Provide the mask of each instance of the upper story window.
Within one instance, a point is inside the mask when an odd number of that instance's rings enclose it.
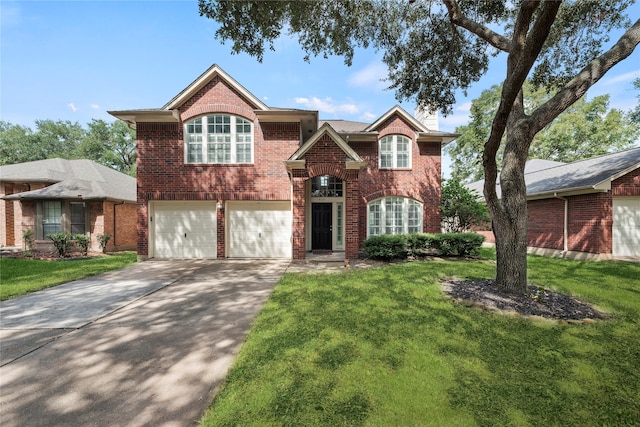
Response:
[[[253,123],[240,117],[222,114],[216,114],[197,118],[185,123],[185,155],[186,163],[210,163],[217,164],[240,163],[253,163]]]
[[[422,232],[422,204],[415,200],[409,198],[399,197],[388,197],[370,202],[367,207],[368,213],[368,235],[371,236],[385,234],[404,234]]]
[[[388,135],[380,139],[379,144],[379,168],[411,168],[411,140],[405,136],[399,135]]]

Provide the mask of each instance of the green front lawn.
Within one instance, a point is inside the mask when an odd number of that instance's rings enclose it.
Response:
[[[514,318],[453,303],[439,288],[438,277],[493,278],[495,261],[436,261],[414,262],[336,274],[288,274],[283,277],[256,322],[212,407],[202,420],[202,425],[372,426],[627,426],[640,425],[640,264],[615,262],[580,262],[531,256],[529,281],[584,298],[614,315],[612,319],[591,324],[570,324]]]
[[[0,300],[3,300],[56,285],[128,266],[136,262],[137,256],[135,252],[124,252],[115,254],[87,259],[56,260],[52,261],[12,258],[0,258]]]

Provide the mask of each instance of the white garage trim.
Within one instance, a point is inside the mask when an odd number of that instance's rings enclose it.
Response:
[[[226,204],[226,253],[229,258],[292,258],[292,214],[290,201],[233,201]]]
[[[150,202],[149,232],[150,236],[150,256],[158,258],[169,258],[186,259],[217,258],[217,244],[216,203],[209,201],[170,201]]]
[[[619,198],[613,198],[613,222],[612,237],[613,249],[612,247],[613,256],[624,257],[640,257],[640,197],[623,197]]]

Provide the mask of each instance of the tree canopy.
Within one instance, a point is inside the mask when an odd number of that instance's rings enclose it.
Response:
[[[482,226],[487,224],[490,220],[486,206],[479,201],[479,195],[474,191],[469,190],[465,187],[456,179],[444,180],[442,187],[442,192],[440,209],[441,211],[444,231],[458,233],[469,231],[475,226]]]
[[[28,127],[14,124],[4,121],[0,121],[0,165],[13,164],[58,157],[68,159],[89,159],[124,173],[135,176],[136,170],[135,131],[131,130],[124,122],[116,121],[111,123],[94,119],[86,129],[76,122],[65,121],[35,120],[35,131]]]
[[[527,292],[527,209],[524,167],[533,137],[579,99],[614,66],[628,57],[640,41],[640,21],[631,24],[625,13],[634,0],[607,1],[603,2],[574,0],[556,1],[521,0],[517,1],[408,0],[246,1],[218,0],[199,0],[200,13],[219,22],[216,36],[224,41],[232,40],[232,52],[247,52],[261,60],[267,47],[274,50],[274,41],[285,32],[296,35],[307,56],[338,54],[343,56],[350,66],[356,47],[371,47],[380,50],[389,69],[389,82],[399,100],[414,99],[424,110],[450,113],[459,89],[464,92],[486,72],[492,55],[505,54],[507,66],[499,102],[492,120],[491,130],[483,147],[482,161],[485,179],[484,194],[493,222],[496,241],[496,281],[501,290],[519,293]],[[526,114],[522,88],[528,77],[536,87],[546,87],[553,95],[535,110]],[[500,178],[501,196],[497,193],[498,168],[497,154],[503,150]],[[618,27],[627,29],[619,39],[610,45],[610,36]]]
[[[594,98],[590,101],[581,98],[563,112],[550,124],[536,134],[529,150],[529,157],[564,162],[570,162],[622,150],[631,147],[640,135],[640,123],[635,124],[630,115],[625,114],[622,110],[609,108],[609,95],[602,95]],[[501,85],[497,85],[483,91],[480,97],[472,101],[470,121],[467,125],[458,127],[455,132],[461,134],[459,138],[445,148],[452,160],[452,178],[466,182],[476,181],[483,178],[482,155],[482,148],[490,133],[493,118],[500,101]],[[533,111],[552,97],[544,88],[535,88],[530,82],[526,82],[523,91],[526,112]],[[501,168],[504,143],[502,143],[496,160]]]

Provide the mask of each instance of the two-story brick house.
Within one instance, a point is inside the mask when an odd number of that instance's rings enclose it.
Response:
[[[135,126],[137,133],[138,254],[140,258],[248,258],[279,257],[301,259],[310,251],[344,251],[346,259],[357,258],[362,243],[368,236],[387,233],[436,232],[440,230],[441,148],[458,135],[432,130],[396,105],[371,124],[336,120],[319,121],[317,111],[269,107],[215,64],[160,109],[110,111],[112,115]]]

